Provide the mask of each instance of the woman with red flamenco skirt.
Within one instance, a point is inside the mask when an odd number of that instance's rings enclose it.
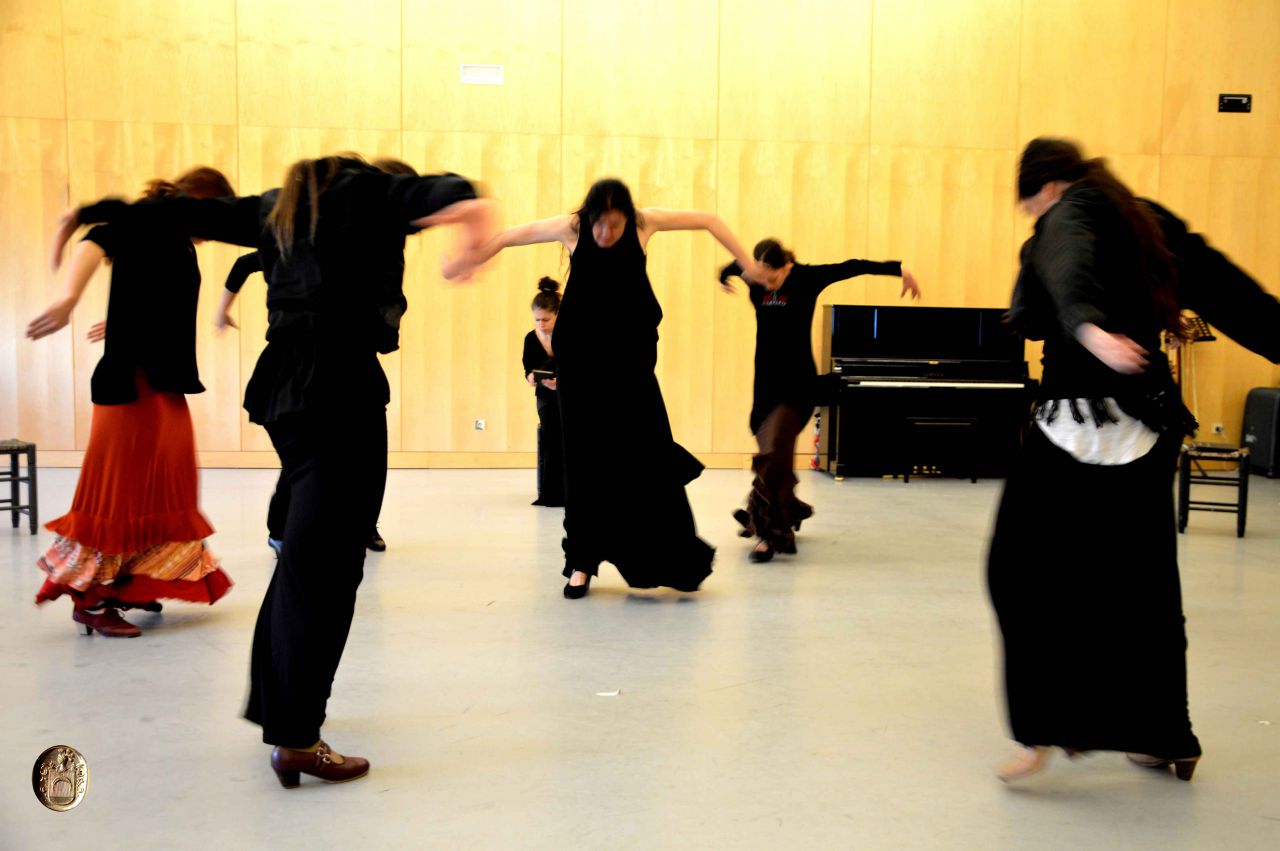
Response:
[[[88,635],[95,631],[106,637],[136,637],[142,631],[121,616],[123,608],[160,612],[162,598],[213,604],[232,584],[202,540],[214,531],[199,509],[194,433],[185,394],[203,392],[195,362],[195,325],[200,275],[193,242],[183,234],[150,228],[145,233],[114,224],[94,227],[71,253],[65,295],[29,324],[26,336],[37,340],[66,326],[93,273],[105,258],[113,267],[106,323],[90,330],[90,340],[105,339],[105,352],[92,377],[93,416],[89,441],[70,512],[45,525],[59,536],[38,563],[47,578],[35,597],[37,605],[67,595],[73,600],[72,618]],[[177,196],[216,197],[234,194],[225,176],[211,168],[196,168],[172,182],[151,180],[144,199]]]

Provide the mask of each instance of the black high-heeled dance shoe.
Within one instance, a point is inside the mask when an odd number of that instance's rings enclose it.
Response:
[[[1195,757],[1180,759],[1167,759],[1144,754],[1126,753],[1127,757],[1131,762],[1144,768],[1159,769],[1164,769],[1172,766],[1176,777],[1182,781],[1191,781],[1200,757]]]

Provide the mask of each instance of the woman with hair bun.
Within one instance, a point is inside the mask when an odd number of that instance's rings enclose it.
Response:
[[[563,439],[555,374],[555,360],[552,344],[552,335],[560,307],[559,282],[549,277],[542,277],[538,284],[539,291],[532,301],[531,308],[535,327],[525,336],[522,360],[526,381],[534,387],[539,421],[537,444],[537,498],[533,504],[543,506],[564,506],[564,480]]]

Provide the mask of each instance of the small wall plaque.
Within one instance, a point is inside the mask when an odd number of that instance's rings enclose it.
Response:
[[[1252,94],[1219,94],[1218,112],[1250,113],[1252,106]]]
[[[461,83],[472,85],[504,85],[504,65],[476,64],[461,64]]]

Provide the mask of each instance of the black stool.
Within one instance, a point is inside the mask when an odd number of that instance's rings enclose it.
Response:
[[[1190,511],[1197,510],[1237,514],[1237,537],[1243,537],[1246,523],[1249,471],[1249,449],[1222,444],[1204,443],[1195,443],[1181,446],[1179,478],[1178,519],[1178,532],[1185,532]],[[1230,487],[1236,488],[1236,502],[1223,502],[1192,500],[1190,494],[1191,484],[1199,484]],[[1235,476],[1228,470],[1216,474],[1203,468],[1201,461],[1227,462],[1236,464]]]
[[[0,468],[0,483],[8,482],[10,486],[10,495],[8,499],[0,499],[0,511],[10,511],[13,528],[19,527],[20,514],[25,512],[29,517],[31,534],[36,535],[38,523],[37,500],[37,478],[36,445],[16,439],[0,441],[0,455],[9,455],[9,468],[7,472]],[[20,504],[20,483],[27,483],[28,504]],[[19,455],[26,455],[26,475],[21,477],[19,467]]]

